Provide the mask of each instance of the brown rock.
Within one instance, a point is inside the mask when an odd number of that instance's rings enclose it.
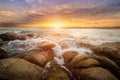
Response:
[[[1,38],[0,40],[0,45],[2,45],[3,44],[3,40]]]
[[[70,50],[72,51],[68,51],[63,54],[64,60],[66,64],[70,63],[70,62],[78,53],[76,51]]]
[[[43,67],[48,61],[47,57],[42,54],[46,54],[45,53],[39,54],[41,53],[31,53],[33,54],[29,54],[22,58],[37,65],[41,67]]]
[[[66,73],[61,69],[57,68],[53,67],[55,68],[51,68],[47,69],[47,72],[46,70],[47,73],[44,73],[44,76],[43,74],[44,78],[43,80],[70,80]]]
[[[27,61],[17,58],[8,58],[10,59],[6,59],[0,60],[0,80],[2,77],[2,79],[17,80],[40,80],[43,69],[31,63],[30,63]]]
[[[120,68],[120,59],[117,59],[113,61],[116,63]],[[120,50],[115,54],[118,56],[120,56]]]
[[[24,55],[14,56],[17,57],[22,58],[28,61],[33,63],[42,67],[48,62],[52,60],[53,60],[53,59],[55,55],[55,53],[51,50],[47,51],[35,51],[22,54]]]
[[[29,33],[27,34],[21,34],[17,35],[17,39],[20,40],[24,40],[32,38],[36,35],[35,34]]]
[[[38,45],[41,49],[46,50],[53,49],[51,48],[55,47],[55,44],[47,42],[44,42]]]
[[[2,49],[0,47],[0,59],[3,59],[8,57],[6,52]]]
[[[114,43],[105,43],[101,45],[96,47],[93,49],[95,53],[96,54],[100,56],[103,56],[108,58],[114,61],[115,62],[120,60],[120,54],[118,53],[120,50],[120,43],[116,43],[118,42]]]
[[[91,67],[93,68],[84,69],[80,72],[81,78],[81,80],[119,80],[113,75],[111,74],[113,73],[111,73],[105,69],[98,67]]]
[[[17,39],[17,34],[12,32],[6,32],[8,33],[0,34],[0,38],[5,41],[9,41]]]
[[[27,36],[25,35],[18,35],[17,38],[19,40],[26,40],[27,38]]]
[[[88,59],[88,55],[84,54],[78,54],[78,55],[74,57],[70,63],[70,66],[75,67],[77,67],[77,63],[78,64],[82,61]]]
[[[79,67],[84,67],[84,68],[96,66],[100,65],[99,62],[94,59],[87,59],[83,61],[78,64],[76,64],[78,68]]]
[[[93,58],[97,60],[100,64],[100,66],[108,70],[118,78],[120,79],[120,69],[118,65],[114,62],[108,58],[104,57],[96,56],[92,56]]]

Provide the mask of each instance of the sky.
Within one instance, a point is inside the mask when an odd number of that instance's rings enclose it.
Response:
[[[74,27],[72,28],[77,27],[120,27],[120,0],[0,0],[0,28],[28,28],[35,27],[39,28],[44,27],[55,26]]]

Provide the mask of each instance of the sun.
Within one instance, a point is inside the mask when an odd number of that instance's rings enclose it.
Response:
[[[54,22],[46,25],[49,27],[54,28],[63,28],[67,25],[65,23],[61,22]]]
[[[58,28],[64,27],[64,24],[63,23],[59,23],[55,22],[57,23],[53,23],[52,22],[51,27]]]

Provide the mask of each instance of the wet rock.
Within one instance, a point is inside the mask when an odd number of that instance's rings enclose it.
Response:
[[[82,61],[88,59],[88,55],[84,54],[78,54],[78,55],[74,57],[70,63],[70,66],[75,67],[77,67],[77,63],[78,64]]]
[[[7,52],[6,52],[2,49],[0,47],[0,59],[3,59],[8,57]]]
[[[93,58],[99,62],[100,66],[101,67],[102,67],[108,70],[115,76],[119,79],[120,79],[120,69],[118,65],[114,62],[108,58],[104,57],[96,56],[92,56]]]
[[[4,41],[9,41],[17,39],[17,34],[12,32],[6,32],[8,33],[0,34],[0,38]]]
[[[40,66],[41,67],[45,66],[46,63],[52,60],[53,60],[53,59],[55,55],[55,53],[51,50],[47,51],[36,51],[25,53],[23,54],[25,55],[15,56],[23,59],[24,59],[30,62]]]
[[[96,54],[100,56],[103,56],[108,58],[112,60],[117,63],[118,60],[119,62],[120,58],[120,52],[119,54],[120,48],[120,43],[116,43],[118,42],[114,43],[106,43],[96,47],[93,49],[95,53]]]
[[[78,54],[78,52],[71,50],[72,51],[68,51],[64,53],[63,54],[64,62],[67,64],[69,64],[74,57]]]
[[[94,59],[87,59],[83,61],[78,64],[77,65],[76,63],[77,67],[87,68],[88,67],[99,66],[100,65],[98,61]]]
[[[108,46],[106,47],[110,46],[108,47],[113,47],[117,49],[120,49],[120,42],[112,42],[110,43],[103,43],[102,46]]]
[[[0,40],[0,45],[2,45],[3,44],[3,40],[1,38]]]
[[[15,80],[40,80],[40,79],[43,69],[31,63],[30,63],[27,61],[17,58],[8,58],[10,59],[6,59],[0,60],[0,78],[4,79]]]
[[[39,54],[41,53],[35,53],[29,54],[23,57],[23,59],[24,59],[39,66],[41,67],[45,66],[45,65],[48,61],[47,57],[44,55],[42,54],[46,54],[44,51],[43,53]]]
[[[114,56],[115,58],[115,54],[117,51],[117,49],[113,47],[100,46],[98,46],[98,48],[97,46],[95,50],[94,50],[97,55],[108,57],[108,58],[113,59]]]
[[[118,80],[113,74],[112,76],[112,72],[111,74],[108,70],[98,67],[94,67],[90,68],[84,69],[80,72],[81,77],[81,80]]]
[[[44,75],[44,79],[42,80],[70,80],[66,73],[61,69],[59,68],[53,67],[55,68],[51,68],[47,69],[46,73],[44,73],[43,77]]]
[[[54,46],[55,48],[55,44],[47,42],[42,42],[44,43],[41,43],[37,46],[43,50],[48,50],[53,48]]]
[[[19,40],[26,40],[27,38],[27,36],[25,35],[18,35],[17,38]]]
[[[120,59],[117,59],[113,61],[117,63],[116,64],[120,67]],[[120,56],[120,50],[115,54],[118,56]]]

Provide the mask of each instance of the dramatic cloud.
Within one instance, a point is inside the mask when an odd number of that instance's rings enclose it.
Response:
[[[102,26],[100,27],[107,26],[105,27],[114,26],[120,26],[120,22],[119,24],[120,18],[120,1],[118,0],[83,0],[68,0],[70,1],[64,0],[21,0],[21,3],[17,3],[16,0],[10,0],[11,2],[7,7],[7,3],[8,5],[7,1],[2,1],[2,3],[4,3],[2,7],[0,7],[0,23],[2,27],[6,26],[10,27],[11,26],[22,26],[31,25],[35,24],[40,26],[40,24],[42,24],[46,22],[50,22],[50,21],[54,20],[54,21],[58,19],[66,21],[74,24],[78,24],[81,26]]]

